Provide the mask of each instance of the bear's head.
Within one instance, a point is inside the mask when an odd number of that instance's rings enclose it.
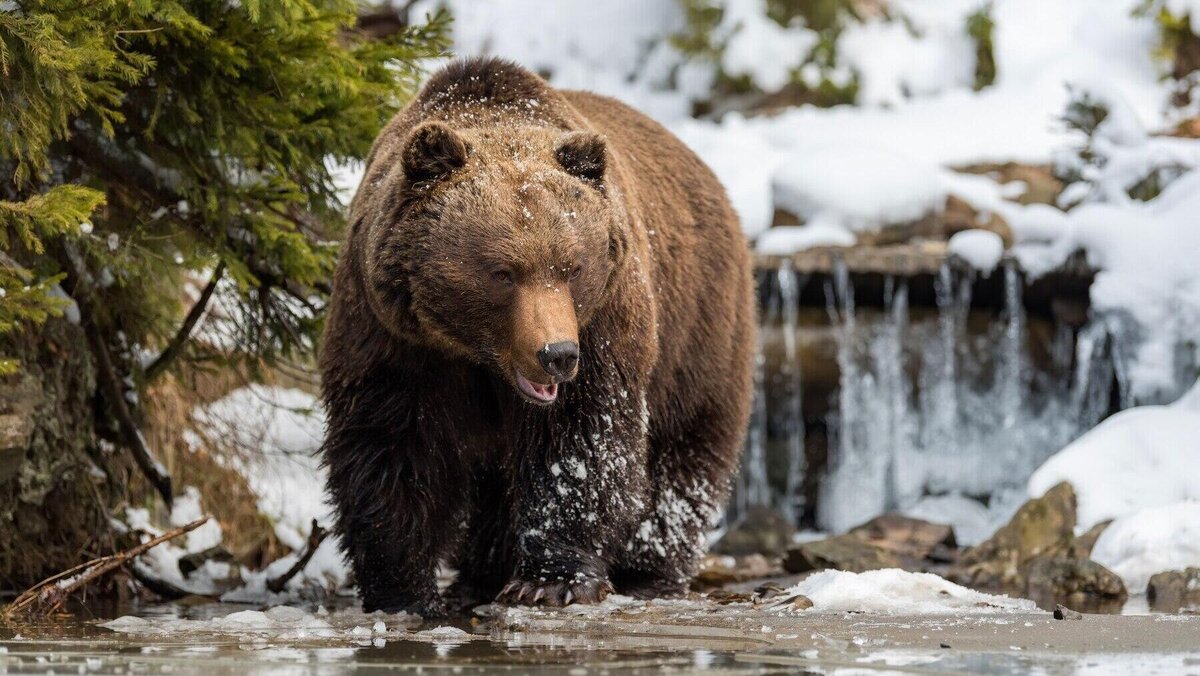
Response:
[[[410,132],[379,188],[388,193],[382,218],[373,225],[366,250],[368,287],[372,307],[394,330],[415,332],[420,340],[442,350],[491,367],[529,402],[547,405],[556,401],[559,385],[574,378],[580,365],[580,333],[603,302],[628,250],[627,217],[618,191],[609,179],[614,171],[604,138],[591,132],[564,132],[543,127],[456,129],[439,122],[426,122]]]

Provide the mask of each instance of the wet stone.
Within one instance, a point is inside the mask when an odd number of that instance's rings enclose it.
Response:
[[[1084,616],[1080,613],[1060,604],[1057,604],[1053,613],[1053,617],[1057,620],[1082,620]]]
[[[1169,612],[1177,612],[1185,606],[1194,605],[1200,605],[1200,567],[1190,567],[1184,570],[1169,571],[1158,573],[1151,577],[1147,589],[1147,598],[1154,609]]]

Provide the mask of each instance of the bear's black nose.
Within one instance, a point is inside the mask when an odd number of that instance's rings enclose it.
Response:
[[[570,376],[578,363],[579,353],[577,342],[564,341],[545,345],[537,354],[538,359],[544,370],[555,379],[561,379]]]

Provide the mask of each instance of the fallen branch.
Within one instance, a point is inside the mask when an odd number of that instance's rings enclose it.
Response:
[[[208,521],[209,517],[204,517],[183,526],[164,533],[125,551],[92,560],[57,574],[40,582],[24,592],[4,611],[3,619],[10,620],[18,614],[29,610],[36,604],[40,605],[40,614],[47,614],[55,611],[75,592],[125,564],[156,546],[194,530]]]
[[[315,518],[312,522],[310,532],[305,550],[289,570],[279,576],[269,580],[266,588],[273,593],[279,593],[285,588],[288,582],[303,570],[314,554],[317,549],[330,533],[320,526]]]

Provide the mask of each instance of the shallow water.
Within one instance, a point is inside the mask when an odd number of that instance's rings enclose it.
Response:
[[[742,605],[721,606],[703,602],[625,602],[596,607],[549,610],[485,607],[448,623],[423,623],[416,617],[363,613],[350,606],[327,611],[314,606],[263,608],[219,603],[196,605],[166,604],[117,609],[112,613],[127,616],[120,632],[99,625],[104,621],[71,616],[0,630],[0,673],[284,673],[307,674],[378,672],[592,674],[659,673],[1063,673],[1200,673],[1200,616],[1087,616],[1081,621],[1055,621],[1044,613],[986,612],[945,615],[899,616],[825,612],[777,613]]]

